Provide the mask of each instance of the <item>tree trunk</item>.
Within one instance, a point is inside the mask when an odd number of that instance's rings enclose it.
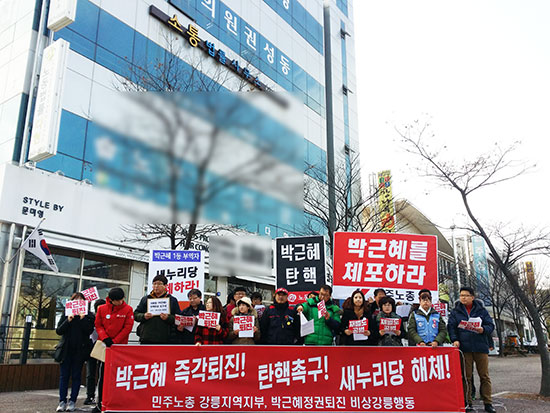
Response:
[[[537,339],[538,347],[541,363],[541,385],[539,394],[546,397],[550,396],[550,355],[547,348],[546,338],[539,314],[536,308],[520,285],[515,275],[511,273],[507,265],[506,266],[481,225],[473,215],[471,211],[467,200],[467,196],[465,192],[461,191],[462,198],[469,217],[477,228],[480,234],[487,244],[496,263],[503,273],[508,281],[513,293],[517,296],[532,318],[535,332]]]

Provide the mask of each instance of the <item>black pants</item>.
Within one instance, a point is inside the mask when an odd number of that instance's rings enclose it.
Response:
[[[100,361],[96,361],[99,366],[99,375],[98,388],[98,392],[97,405],[100,410],[102,410],[102,398],[103,392],[104,372],[104,363]]]
[[[96,378],[97,374],[98,362],[96,358],[90,357],[86,363],[87,374],[86,379],[87,393],[87,397],[91,399],[95,398],[96,384]]]

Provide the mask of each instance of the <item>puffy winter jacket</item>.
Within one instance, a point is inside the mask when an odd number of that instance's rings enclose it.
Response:
[[[138,330],[140,338],[140,342],[146,344],[168,344],[175,341],[175,329],[174,325],[175,319],[175,314],[180,314],[180,310],[178,302],[176,298],[165,292],[161,297],[156,297],[151,294],[143,297],[134,312],[135,320],[140,323]],[[167,319],[163,320],[158,316],[154,316],[149,319],[145,319],[145,315],[147,312],[147,299],[157,299],[159,298],[169,298],[170,306],[170,313]]]
[[[485,308],[481,300],[476,299],[473,303],[472,308],[469,315],[463,304],[458,301],[455,307],[450,314],[448,324],[448,331],[451,342],[460,341],[460,349],[464,352],[472,352],[489,353],[489,346],[486,335],[490,335],[494,329],[494,324],[489,314]],[[474,318],[479,316],[482,320],[482,325],[484,332],[481,334],[460,328],[458,328],[458,324],[462,321],[466,321],[470,318]]]
[[[344,310],[341,321],[341,339],[342,339],[341,343],[348,346],[355,345],[377,345],[379,336],[378,330],[376,324],[376,322],[372,320],[371,314],[367,312],[362,316],[368,320],[368,329],[370,334],[366,340],[355,340],[353,334],[349,336],[345,334],[345,330],[349,328],[349,324],[350,320],[357,320],[359,319],[353,310]]]
[[[312,297],[302,304],[304,316],[309,320],[314,320],[314,333],[305,336],[304,341],[305,345],[332,345],[334,336],[340,332],[340,308],[330,300],[324,304],[330,316],[327,320],[323,317],[319,318],[317,305],[319,302],[319,297]]]
[[[281,304],[275,303],[266,308],[260,320],[260,324],[262,343],[264,344],[287,345],[291,345],[295,343],[296,339],[300,337],[299,331],[300,327],[299,317],[294,307],[288,303]]]
[[[99,340],[103,341],[108,337],[112,339],[114,344],[127,344],[129,335],[132,329],[134,323],[133,308],[124,302],[120,305],[116,306],[112,304],[111,300],[107,298],[107,303],[98,307],[98,308],[95,320],[95,325]]]
[[[447,335],[447,329],[444,321],[439,314],[434,308],[431,308],[427,316],[420,308],[413,312],[412,312],[409,318],[407,326],[409,341],[409,345],[416,345],[422,342],[427,344],[435,341],[440,345],[446,341]]]
[[[82,362],[88,358],[91,350],[91,341],[89,337],[94,328],[94,316],[89,314],[80,319],[80,316],[75,316],[72,321],[68,320],[67,316],[63,315],[60,319],[57,326],[56,331],[58,335],[62,336],[56,348],[60,348],[59,358],[55,360],[61,362],[65,359],[68,352],[73,352],[73,358]]]

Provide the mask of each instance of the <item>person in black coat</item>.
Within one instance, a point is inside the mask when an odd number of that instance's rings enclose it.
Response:
[[[300,337],[300,324],[298,315],[296,309],[288,304],[288,292],[285,288],[280,288],[275,291],[274,303],[266,308],[260,320],[261,341],[263,344],[280,345],[290,345],[295,344]]]
[[[372,321],[371,314],[369,310],[369,305],[365,298],[364,293],[360,290],[355,290],[350,297],[345,300],[342,307],[344,311],[341,320],[341,344],[346,345],[376,345],[378,341],[378,337],[376,323]],[[351,320],[360,320],[363,319],[368,319],[368,330],[362,335],[354,335],[349,326]],[[365,339],[355,339],[360,337]]]
[[[202,292],[197,289],[193,289],[188,292],[188,298],[190,305],[186,308],[182,310],[181,315],[189,317],[195,317],[195,323],[194,328],[190,331],[185,329],[183,325],[176,326],[176,335],[175,342],[178,344],[195,344],[195,335],[197,320],[200,310],[205,311],[206,310],[205,306],[202,302]]]
[[[94,328],[94,319],[89,315],[81,314],[77,316],[62,316],[59,321],[56,329],[56,333],[61,336],[60,342],[56,347],[55,360],[60,363],[59,405],[56,411],[74,411],[81,383],[81,374],[84,361],[88,358],[91,350],[89,337]],[[71,300],[85,300],[85,296],[78,292],[71,295]],[[67,404],[68,385],[70,377],[72,382],[70,399]]]

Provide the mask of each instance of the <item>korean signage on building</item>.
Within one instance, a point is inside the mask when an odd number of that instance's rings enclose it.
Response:
[[[127,411],[130,405],[133,412],[171,411],[276,412],[284,411],[293,412],[307,411],[356,412],[381,411],[455,412],[463,411],[464,407],[459,350],[451,347],[442,347],[434,350],[417,347],[394,348],[388,347],[301,347],[298,355],[296,347],[271,346],[264,348],[256,346],[188,346],[183,353],[179,346],[151,346],[144,352],[142,346],[115,346],[108,348],[106,354],[103,402],[105,411]]]
[[[159,275],[163,275],[168,279],[167,292],[177,298],[180,303],[188,300],[187,293],[193,289],[198,289],[204,293],[204,253],[200,251],[182,250],[152,250],[150,254],[148,281],[148,291],[152,291],[152,281],[155,276]]]
[[[380,232],[395,232],[395,213],[391,183],[391,171],[387,170],[378,173],[378,202],[380,225]]]
[[[323,236],[312,236],[308,237],[291,237],[277,238],[275,244],[275,261],[277,281],[277,288],[285,288],[290,292],[288,301],[292,304],[304,302],[307,298],[307,293],[314,290],[318,291],[321,286],[326,283],[325,255],[325,244]]]
[[[409,302],[418,302],[418,290],[426,288],[432,292],[433,300],[438,302],[437,241],[437,237],[429,235],[344,232],[336,232],[334,239],[334,298],[344,299],[350,296],[353,291],[358,288],[367,291],[367,296],[376,288],[384,288],[387,294],[392,296],[398,301]]]

